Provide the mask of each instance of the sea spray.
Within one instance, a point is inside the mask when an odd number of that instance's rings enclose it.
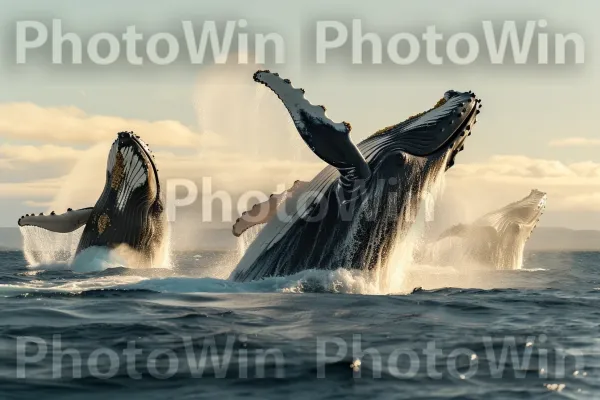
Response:
[[[522,268],[525,247],[530,231],[525,227],[516,225],[512,230],[499,232],[492,226],[468,224],[464,226],[459,232],[427,244],[419,259],[424,263],[442,266],[451,266],[462,271],[482,268],[491,269],[518,270]]]
[[[98,169],[98,165],[103,165],[105,161],[107,144],[100,143],[86,150],[67,175],[61,180],[62,184],[54,197],[45,213],[47,216],[52,211],[63,212],[70,208],[76,209],[78,205],[89,206],[94,204],[102,189],[106,172],[103,167]],[[57,233],[33,226],[19,227],[23,238],[23,250],[25,258],[30,266],[45,264],[63,263],[72,261],[83,231],[84,226],[70,233]]]
[[[173,268],[171,249],[170,235],[166,232],[166,236],[161,244],[161,248],[156,251],[156,257],[149,266],[144,258],[135,250],[126,245],[120,245],[110,249],[105,247],[94,247],[86,249],[76,256],[76,252],[84,227],[69,233],[56,233],[38,227],[29,226],[20,228],[23,239],[23,250],[24,256],[30,267],[62,263],[68,263],[75,272],[89,272],[100,271],[113,267],[142,268]]]
[[[242,258],[246,251],[259,234],[263,227],[263,225],[254,225],[242,233],[237,239],[237,262]]]
[[[415,184],[415,180],[424,179],[421,191],[411,191],[408,195],[407,204],[399,218],[409,219],[413,212],[409,207],[418,207],[415,218],[407,224],[398,223],[398,231],[396,239],[384,270],[385,275],[380,278],[382,284],[381,289],[385,292],[397,293],[409,291],[413,288],[407,286],[405,280],[407,271],[414,266],[415,254],[423,243],[423,238],[427,231],[428,223],[433,220],[435,211],[435,202],[443,192],[445,188],[445,166],[447,162],[448,155],[439,159],[426,171],[417,163],[413,162],[410,187]]]
[[[70,233],[59,233],[51,232],[42,228],[31,226],[19,227],[23,238],[23,250],[24,256],[29,265],[33,266],[41,264],[51,264],[72,261],[84,227],[82,227]]]

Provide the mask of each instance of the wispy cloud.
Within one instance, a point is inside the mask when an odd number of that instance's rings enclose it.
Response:
[[[559,139],[550,141],[549,144],[550,147],[575,147],[596,146],[600,146],[600,139],[596,139],[579,137],[571,137],[569,138]]]
[[[565,179],[565,182],[571,182],[575,179],[586,179],[591,178],[600,180],[600,164],[592,162],[564,163],[558,160],[532,158],[522,155],[498,155],[489,158],[486,162],[479,163],[457,164],[453,171],[456,176],[472,177],[476,176],[485,177],[492,180],[519,179]]]
[[[0,193],[2,193],[2,198],[21,199],[27,200],[36,199],[45,200],[55,195],[61,187],[62,183],[61,178],[53,178],[49,179],[39,180],[34,181],[24,182],[0,183]]]
[[[150,143],[159,146],[182,148],[201,144],[203,139],[213,140],[218,139],[213,135],[202,135],[179,122],[172,120],[150,121],[123,118],[115,116],[91,115],[76,107],[44,107],[31,103],[0,103],[0,135],[5,139],[24,141],[32,141],[51,142],[55,144],[94,144],[101,141],[114,140],[115,134],[120,131],[134,131],[139,133]]]
[[[457,164],[449,174],[448,181],[449,192],[469,204],[470,208],[482,206],[481,213],[486,207],[490,209],[526,195],[530,189],[536,188],[549,194],[549,209],[557,211],[587,211],[600,212],[600,204],[597,193],[600,186],[600,163],[588,162],[566,163],[556,160],[530,158],[525,156],[511,156],[498,155],[480,163]]]
[[[20,162],[36,164],[47,162],[63,162],[78,159],[85,152],[68,146],[44,145],[39,146],[27,145],[1,144],[0,147],[0,159],[10,162]]]

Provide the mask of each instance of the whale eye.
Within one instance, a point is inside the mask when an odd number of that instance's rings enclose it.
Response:
[[[162,213],[164,210],[164,208],[161,202],[160,201],[156,201],[154,204],[153,208],[154,212],[158,213]]]

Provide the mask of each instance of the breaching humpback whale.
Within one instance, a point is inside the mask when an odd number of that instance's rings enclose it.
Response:
[[[71,232],[85,225],[75,254],[93,246],[115,248],[125,244],[140,256],[140,262],[147,266],[152,266],[166,239],[167,226],[157,168],[152,154],[148,146],[134,132],[120,132],[112,145],[108,156],[105,186],[95,206],[76,210],[69,209],[66,213],[58,215],[53,212],[49,215],[23,215],[18,221],[18,226],[36,226],[53,232],[64,233]]]
[[[351,126],[348,122],[335,123],[326,116],[324,106],[314,106],[304,98],[304,89],[294,88],[290,81],[268,71],[258,71],[254,76],[254,80],[266,86],[276,94],[286,107],[301,137],[316,155],[328,164],[312,181],[302,184],[281,202],[273,201],[258,207],[255,218],[264,225],[237,265],[229,278],[238,281],[248,281],[271,276],[285,276],[309,269],[331,270],[341,268],[380,270],[386,268],[389,256],[396,242],[401,239],[416,217],[422,195],[430,189],[432,182],[454,164],[457,153],[463,150],[466,137],[470,135],[481,105],[474,93],[463,93],[449,90],[433,108],[396,125],[382,129],[355,146],[350,139]],[[234,227],[234,234],[240,235],[248,226],[245,214]],[[270,211],[270,203],[278,203],[276,212]]]
[[[527,197],[480,217],[471,224],[460,224],[453,226],[441,233],[436,242],[429,244],[424,257],[424,262],[438,265],[443,264],[456,265],[466,261],[474,261],[483,266],[488,266],[500,269],[517,269],[521,267],[524,248],[546,206],[547,194],[534,188]]]

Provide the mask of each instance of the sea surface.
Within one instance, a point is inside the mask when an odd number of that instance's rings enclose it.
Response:
[[[596,399],[600,399],[600,253],[543,252],[526,254],[522,270],[504,271],[426,266],[414,266],[404,272],[398,294],[377,294],[365,279],[347,272],[308,272],[295,276],[242,284],[226,281],[234,255],[222,253],[175,253],[171,269],[130,269],[112,265],[89,272],[65,263],[28,266],[21,252],[1,252],[0,257],[0,399],[285,399]]]

